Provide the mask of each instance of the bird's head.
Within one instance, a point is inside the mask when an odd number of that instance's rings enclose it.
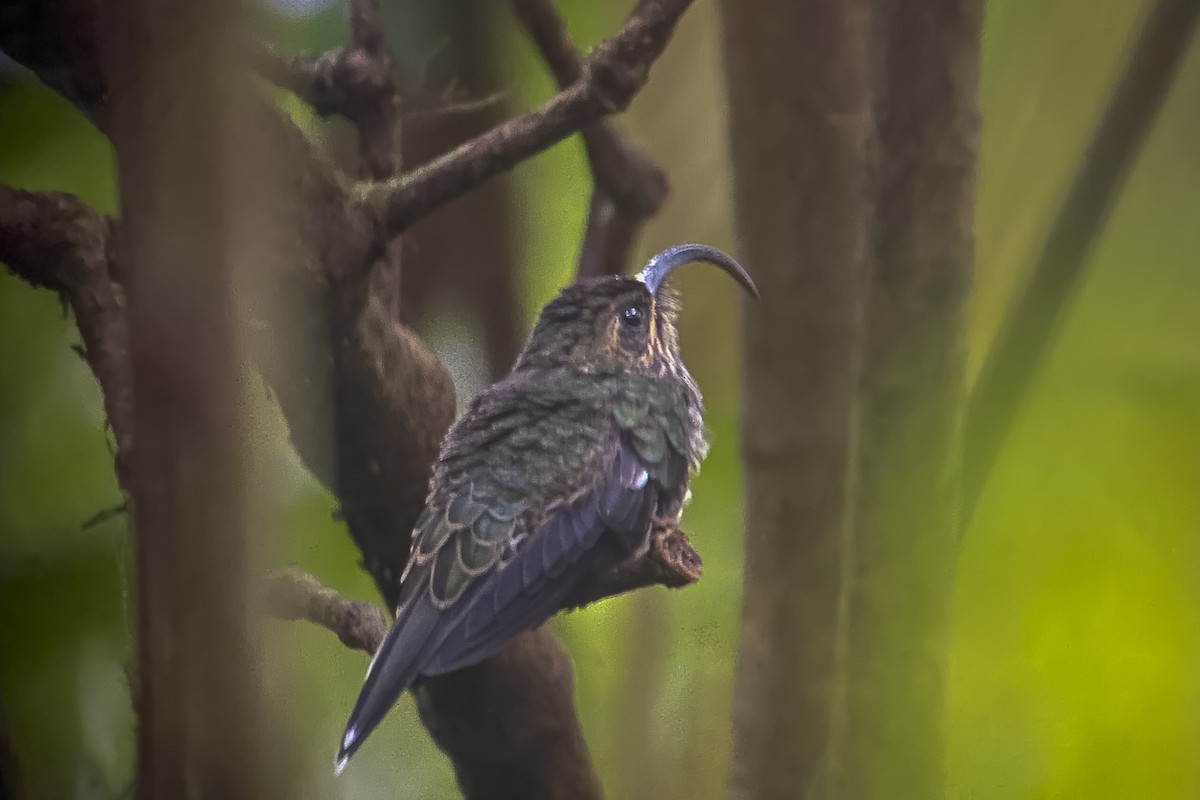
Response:
[[[678,304],[674,293],[664,286],[665,279],[674,268],[687,263],[704,262],[714,264],[729,274],[752,296],[759,298],[757,289],[748,274],[733,258],[707,245],[685,244],[667,249],[653,257],[635,277],[607,276],[583,280],[567,287],[544,308],[516,367],[551,367],[568,365],[588,373],[618,373],[631,370],[657,372],[668,370],[679,358],[676,324]]]

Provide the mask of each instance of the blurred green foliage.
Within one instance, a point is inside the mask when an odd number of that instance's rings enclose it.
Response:
[[[1200,52],[1194,52],[1129,183],[1045,370],[1002,455],[963,544],[957,577],[948,705],[949,798],[1180,798],[1200,796],[1200,337],[1200,193]],[[70,347],[79,339],[57,299],[0,274],[0,694],[31,798],[116,797],[128,787],[133,724],[123,670],[128,657],[129,546],[123,517],[83,529],[85,519],[119,502],[96,385]],[[741,564],[736,307],[720,277],[698,273],[685,278],[684,354],[706,393],[714,446],[684,521],[705,558],[705,579],[683,592],[655,590],[617,599],[555,622],[576,664],[579,710],[598,768],[612,797],[717,798],[724,792]],[[970,340],[972,374],[1038,246],[1129,43],[1142,2],[1113,0],[1101,11],[1085,0],[1006,0],[989,3],[984,45],[977,265]],[[329,759],[366,662],[311,626],[267,623],[263,681],[291,730],[283,753],[306,797],[456,797],[449,765],[427,739],[407,698],[343,778],[334,782]],[[697,239],[732,248],[716,11],[705,1],[693,10],[625,122],[673,175],[673,198],[643,238],[642,255],[670,242]],[[75,192],[107,213],[115,208],[111,149],[68,106],[37,86],[0,82],[0,183]],[[267,536],[278,552],[350,595],[374,596],[326,495],[299,466],[287,446],[285,428],[263,393],[252,409],[259,424],[251,447]],[[520,213],[520,259],[526,321],[569,277],[586,209],[589,181],[580,143],[572,139],[504,177]],[[513,109],[539,102],[553,87],[510,19],[495,31],[510,55],[501,66]],[[391,37],[411,73],[437,53],[439,32],[424,3],[391,5]],[[335,6],[305,20],[270,19],[282,42],[301,51],[327,47],[345,38],[344,14]],[[579,42],[593,42],[616,26],[622,7],[574,0],[561,5]],[[479,385],[478,357],[436,318],[422,322],[463,386]],[[280,101],[317,138],[327,130],[292,100]]]

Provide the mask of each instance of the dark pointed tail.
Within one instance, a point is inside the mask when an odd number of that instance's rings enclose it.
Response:
[[[341,774],[350,758],[384,718],[399,697],[415,680],[431,649],[440,613],[433,605],[427,590],[421,592],[401,611],[372,659],[362,688],[349,718],[339,748],[335,764],[336,772]]]

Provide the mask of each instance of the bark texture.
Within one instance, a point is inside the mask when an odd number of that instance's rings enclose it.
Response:
[[[892,0],[809,1],[775,4],[771,13],[730,1],[723,6],[739,246],[767,301],[746,315],[744,443],[748,525],[743,623],[735,698],[734,798],[941,796],[942,697],[961,458],[963,315],[970,275],[981,2],[948,0],[923,4],[920,14]]]

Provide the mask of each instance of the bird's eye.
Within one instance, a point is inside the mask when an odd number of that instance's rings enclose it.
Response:
[[[623,310],[621,319],[624,326],[633,329],[640,328],[644,322],[644,314],[641,308],[637,306],[629,306]]]

